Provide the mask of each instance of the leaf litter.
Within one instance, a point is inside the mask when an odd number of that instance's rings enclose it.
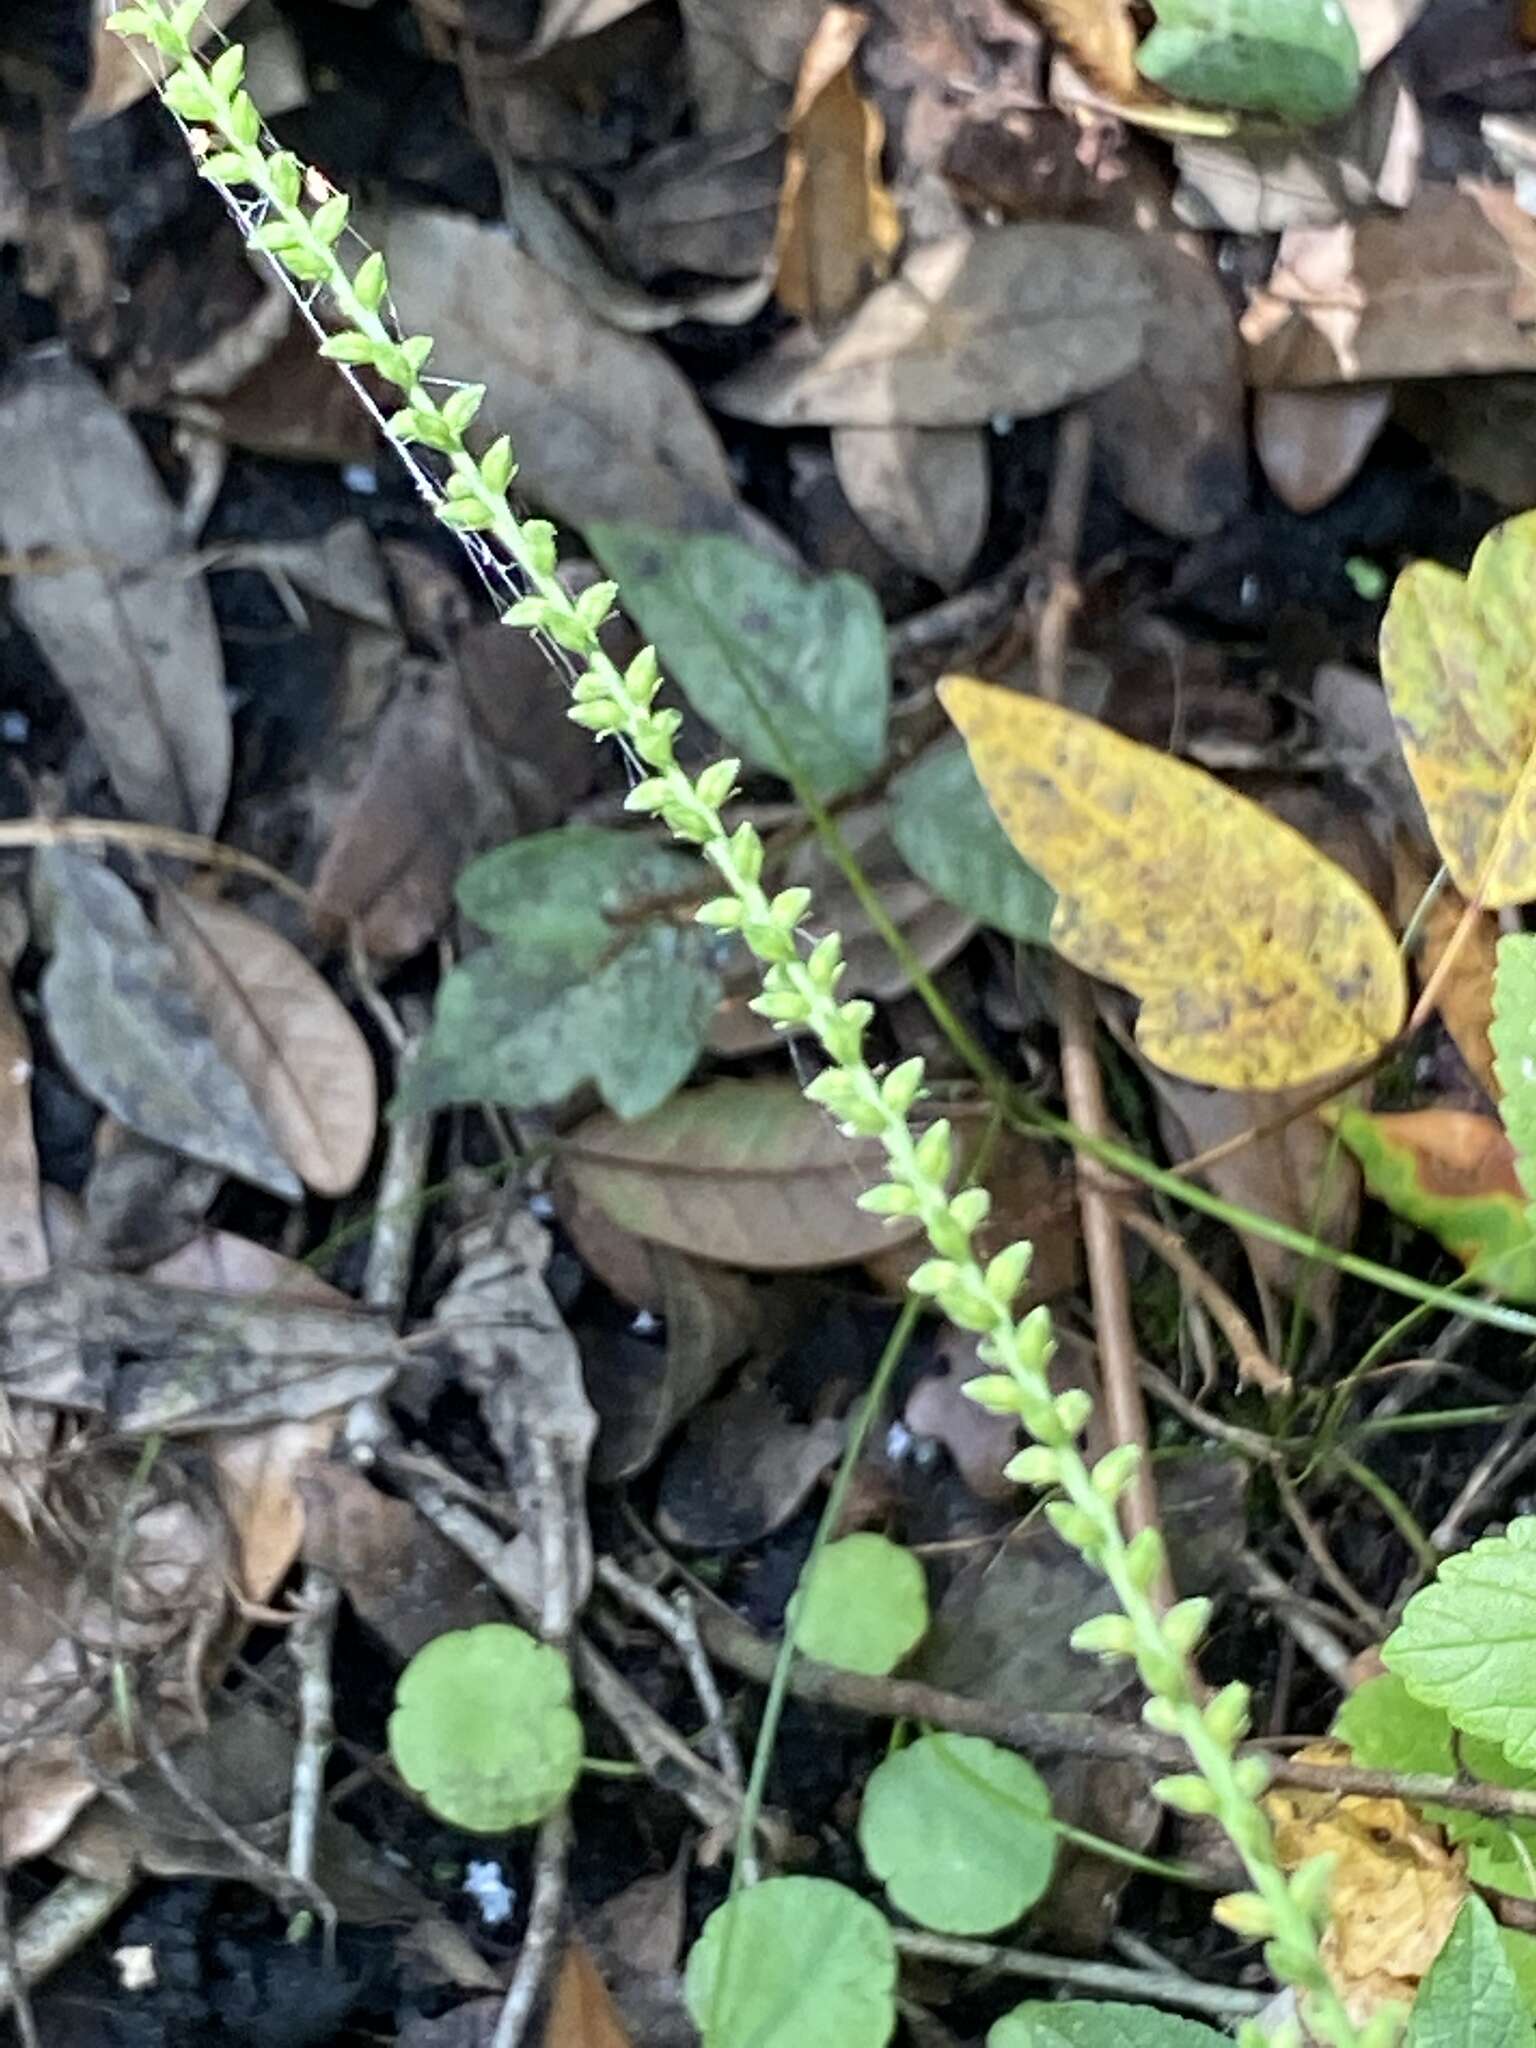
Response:
[[[1385,1612],[1410,1570],[1399,1528],[1313,1448],[1336,1398],[1349,1452],[1434,1525],[1489,1470],[1467,1533],[1519,1505],[1496,1453],[1501,1422],[1351,1436],[1383,1382],[1352,1378],[1386,1318],[1322,1257],[1266,1236],[1263,1221],[1452,1281],[1463,1267],[1524,1298],[1530,1226],[1519,1019],[1494,1000],[1496,921],[1519,922],[1520,523],[1461,579],[1496,515],[1533,496],[1526,398],[1534,244],[1519,101],[1530,53],[1508,21],[1462,22],[1457,0],[1350,0],[1351,52],[1310,0],[1215,19],[1196,4],[885,0],[877,10],[584,1],[498,19],[471,0],[349,11],[327,43],[297,20],[278,42],[250,23],[308,150],[346,176],[354,90],[381,139],[367,229],[387,241],[404,316],[439,339],[433,370],[487,385],[581,587],[611,570],[687,708],[679,747],[692,768],[731,754],[777,889],[807,883],[874,1006],[875,1056],[923,1054],[938,1097],[995,1192],[997,1232],[1033,1236],[1032,1288],[1057,1306],[1063,1385],[1095,1383],[1074,1331],[1105,1317],[1082,1284],[1072,1172],[1037,1139],[995,1128],[967,1066],[894,961],[810,814],[835,826],[933,989],[1009,1081],[1053,1105],[1061,1051],[1052,945],[1132,991],[1095,1004],[1115,1119],[1139,1149],[1191,1160],[1236,1209],[1185,1233],[1201,1287],[1126,1238],[1135,1340],[1157,1397],[1158,1483],[1181,1589],[1219,1600],[1215,1674],[1257,1675],[1272,1728],[1314,1733],[1329,1716],[1275,1647],[1301,1610],[1250,1597],[1261,1566],[1355,1647],[1317,1546]],[[0,68],[0,237],[15,245],[29,297],[0,289],[0,1522],[29,1610],[13,1632],[58,1712],[10,1785],[22,1852],[115,1884],[281,1873],[300,1680],[270,1623],[313,1574],[340,1589],[331,1671],[343,1739],[378,1757],[377,1695],[434,1635],[492,1620],[531,1621],[562,1576],[575,1608],[587,1746],[645,1775],[582,1790],[574,1867],[584,1899],[668,1885],[667,1940],[553,1968],[545,2041],[671,2038],[699,1924],[675,1788],[705,1784],[713,1818],[734,1810],[685,1661],[602,1576],[663,1570],[647,1531],[766,1635],[779,1626],[862,1389],[918,1252],[911,1231],[854,1206],[879,1160],[846,1144],[798,1093],[815,1057],[741,1004],[742,963],[691,926],[699,869],[622,813],[623,770],[586,746],[540,656],[495,625],[482,590],[315,373],[288,307],[191,206],[174,133],[136,119],[134,168],[98,201],[37,183],[7,121]],[[1002,1471],[1010,1448],[957,1386],[975,1369],[956,1333],[925,1320],[855,1476],[840,1536],[912,1544],[938,1617],[922,1674],[974,1701],[1088,1702],[1109,1726],[1132,1702],[1065,1645],[1093,1595]],[[453,1923],[470,1859],[394,1787],[322,1814],[318,1872],[346,1921],[406,1928],[346,2009],[365,2034],[490,2039],[512,1935]],[[846,1876],[880,1725],[796,1701],[773,1769],[794,1868]],[[1199,1978],[1229,1971],[1088,1850],[1063,1852],[1028,1932],[1034,1946],[1103,1953],[1118,1931]],[[1043,1760],[1054,1812],[1144,1853],[1158,1814],[1139,1765]],[[1329,1954],[1354,1972],[1369,1951],[1396,1971],[1404,1919],[1378,1869],[1349,1861]],[[1007,1993],[930,1962],[901,1983],[930,2026],[1001,2041]],[[1214,1303],[1263,1325],[1298,1406],[1290,1423],[1232,1376],[1209,1332]],[[123,1678],[210,1806],[189,1820],[151,1759],[121,1744]],[[1079,533],[1057,525],[1067,409],[1086,409],[1096,448]],[[1059,741],[1124,764],[1118,830],[1085,804]],[[1462,1369],[1490,1414],[1524,1398],[1522,1369],[1480,1337]],[[939,675],[1010,686],[950,735],[931,688]],[[110,155],[123,85],[103,62],[82,145]],[[1065,713],[1034,696],[1069,610],[1075,646]],[[1313,1114],[1317,1076],[1379,1060],[1331,1124]],[[1306,1523],[1203,1442],[1286,1473]],[[723,1726],[755,1722],[756,1692],[720,1665]],[[1389,609],[1377,680],[1375,584],[1413,563]],[[329,2044],[320,2000],[273,2023]],[[1427,1012],[1403,1040],[1402,947]],[[210,1963],[195,2025],[228,2028]],[[244,1955],[226,1902],[199,1925]]]

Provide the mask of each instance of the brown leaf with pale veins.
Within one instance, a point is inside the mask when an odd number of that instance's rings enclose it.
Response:
[[[868,26],[868,15],[853,6],[829,4],[805,51],[789,120],[789,144],[775,241],[776,295],[783,308],[816,324],[833,324],[856,304],[870,283],[884,276],[901,239],[901,220],[879,169],[885,126],[879,111],[862,95],[852,69],[854,55]]]
[[[241,1076],[281,1152],[301,1178],[320,1194],[341,1195],[356,1185],[371,1154],[377,1119],[377,1081],[372,1057],[360,1030],[318,973],[285,938],[240,910],[164,885],[157,896],[162,929],[229,1065]]]

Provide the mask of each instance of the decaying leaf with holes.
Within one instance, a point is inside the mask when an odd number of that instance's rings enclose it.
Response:
[[[978,778],[1012,843],[1059,893],[1050,933],[1055,950],[1084,970],[1126,987],[1142,999],[1135,1037],[1151,1061],[1187,1079],[1225,1088],[1268,1090],[1303,1085],[1370,1057],[1391,1041],[1403,1022],[1406,983],[1394,936],[1366,889],[1290,827],[1201,770],[1131,740],[1090,718],[967,677],[951,675],[939,687],[944,706],[966,740]]]
[[[1318,1854],[1337,1857],[1330,1895],[1330,1922],[1323,1940],[1323,1957],[1353,2017],[1362,2024],[1384,2005],[1411,2003],[1417,1985],[1447,1940],[1468,1889],[1464,1851],[1448,1849],[1440,1830],[1423,1822],[1401,1800],[1287,1790],[1266,1797],[1278,1860],[1289,1871]],[[1297,1761],[1336,1765],[1351,1760],[1347,1746],[1329,1740],[1298,1751]]]
[[[1495,910],[1536,899],[1536,547],[1536,511],[1504,522],[1482,539],[1466,578],[1435,562],[1416,562],[1398,578],[1381,631],[1381,671],[1404,752],[1440,851],[1461,895]]]

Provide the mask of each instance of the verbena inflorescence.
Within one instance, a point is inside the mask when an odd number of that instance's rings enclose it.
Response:
[[[1327,1905],[1327,1858],[1283,1873],[1259,1802],[1268,1774],[1263,1758],[1236,1754],[1249,1725],[1249,1689],[1234,1682],[1206,1700],[1191,1661],[1210,1618],[1207,1600],[1184,1600],[1164,1613],[1153,1596],[1166,1567],[1160,1535],[1148,1528],[1126,1541],[1116,1507],[1135,1476],[1137,1448],[1123,1445],[1090,1465],[1078,1445],[1093,1408],[1082,1391],[1053,1394],[1046,1374],[1053,1346],[1047,1310],[1015,1311],[1032,1256],[1028,1243],[1014,1243],[983,1263],[974,1246],[990,1200],[979,1186],[951,1191],[956,1159],[947,1121],[913,1130],[912,1113],[924,1091],[921,1058],[878,1075],[864,1052],[872,1005],[837,996],[843,966],[840,936],[801,937],[812,902],[808,889],[765,890],[763,844],[753,824],[724,822],[741,763],[722,759],[692,778],[674,755],[681,713],[656,704],[662,680],[655,651],[647,646],[622,670],[599,642],[619,593],[606,581],[572,597],[557,576],[556,532],[548,522],[518,517],[508,498],[517,467],[506,436],[475,457],[465,442],[485,389],[455,385],[439,399],[424,380],[433,341],[392,324],[385,259],[370,250],[350,273],[338,252],[350,212],[348,198],[313,181],[295,155],[275,148],[243,83],[243,50],[231,45],[206,65],[192,48],[203,0],[144,0],[112,18],[116,31],[145,39],[167,63],[160,96],[190,129],[204,175],[233,196],[245,232],[299,284],[324,288],[333,327],[320,347],[332,361],[373,371],[402,397],[386,429],[399,444],[431,449],[443,462],[436,514],[459,533],[484,535],[515,569],[523,590],[505,620],[541,633],[580,664],[569,716],[595,734],[619,737],[646,771],[626,800],[630,810],[659,817],[676,838],[699,848],[724,887],[696,913],[703,924],[738,934],[763,966],[763,989],[753,1007],[781,1028],[811,1031],[830,1062],[805,1089],[849,1133],[881,1141],[889,1177],[860,1198],[866,1210],[921,1221],[933,1253],[909,1282],[954,1322],[975,1333],[986,1372],[967,1391],[986,1408],[1018,1418],[1032,1441],[1007,1467],[1011,1478],[1056,1494],[1046,1508],[1056,1529],[1109,1579],[1121,1611],[1091,1619],[1076,1630],[1075,1646],[1107,1660],[1133,1659],[1146,1690],[1145,1721],[1185,1742],[1195,1772],[1161,1781],[1159,1795],[1183,1813],[1216,1817],[1243,1859],[1253,1890],[1222,1899],[1215,1911],[1235,1931],[1265,1941],[1273,1974],[1302,1991],[1310,2030],[1333,2048],[1387,2048],[1398,2028],[1392,2013],[1357,2027],[1330,1983],[1318,1945]]]

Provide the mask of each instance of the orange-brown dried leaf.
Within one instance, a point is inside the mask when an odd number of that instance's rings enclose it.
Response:
[[[1463,1850],[1449,1850],[1439,1829],[1428,1826],[1401,1800],[1283,1789],[1266,1797],[1277,1857],[1288,1872],[1316,1855],[1331,1853],[1336,1859],[1322,1953],[1335,1984],[1358,2025],[1389,2002],[1410,2003],[1421,1979],[1442,1948],[1469,1890]],[[1298,1761],[1347,1765],[1352,1755],[1344,1744],[1323,1741],[1298,1752]]]
[[[1115,101],[1134,102],[1148,97],[1147,87],[1136,68],[1135,55],[1139,39],[1128,0],[1029,0],[1029,7],[1091,84]]]
[[[1140,996],[1136,1040],[1154,1063],[1189,1080],[1226,1088],[1272,1090],[1307,1084],[1379,1053],[1401,1028],[1405,1007],[1404,973],[1393,933],[1365,888],[1289,826],[1196,767],[1157,752],[1075,712],[965,677],[950,676],[940,684],[940,700],[963,735],[988,801],[1016,847],[1058,892],[1051,942],[1071,962]]]
[[[861,9],[834,4],[828,7],[805,50],[789,121],[789,144],[775,240],[776,296],[784,309],[816,324],[834,323],[855,306],[871,284],[884,277],[901,240],[901,221],[880,169],[885,124],[877,109],[862,95],[851,65],[869,22]]]

